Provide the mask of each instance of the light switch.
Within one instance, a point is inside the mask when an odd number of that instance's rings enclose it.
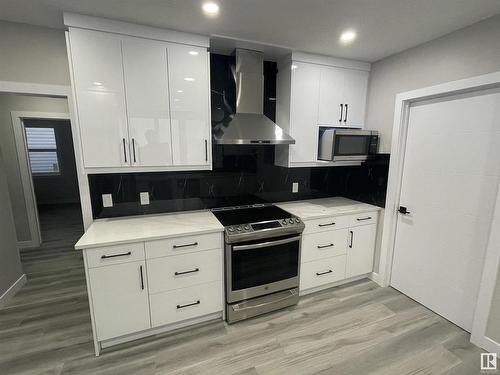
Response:
[[[292,185],[292,193],[297,193],[299,189],[299,183],[297,182],[293,182]]]
[[[140,201],[141,205],[148,205],[150,204],[149,193],[150,192],[140,192]]]
[[[102,194],[102,197],[103,207],[113,207],[113,203],[112,194]]]

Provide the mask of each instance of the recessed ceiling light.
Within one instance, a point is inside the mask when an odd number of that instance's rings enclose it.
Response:
[[[344,44],[348,44],[354,41],[355,40],[357,35],[355,31],[353,30],[347,30],[343,32],[340,37],[340,42]]]
[[[197,51],[189,51],[189,54],[193,56],[195,56],[199,54]]]
[[[210,1],[206,2],[201,6],[204,12],[204,13],[210,16],[214,16],[218,14],[219,12],[219,6],[217,3]]]
[[[100,82],[96,81],[92,83],[96,86],[100,86],[104,85]]]
[[[195,81],[195,78],[189,77],[185,77],[184,80],[190,82]]]
[[[183,90],[177,90],[177,93],[183,93]]]

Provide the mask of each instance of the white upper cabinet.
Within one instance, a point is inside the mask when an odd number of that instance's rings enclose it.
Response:
[[[133,171],[154,171],[211,169],[211,129],[209,103],[209,69],[208,38],[182,33],[96,19],[86,27],[82,23],[88,19],[72,15],[69,19],[68,45],[72,70],[72,81],[75,91],[81,143],[85,168],[112,172],[127,169]],[[87,30],[98,26],[101,31]]]
[[[209,81],[208,76],[209,72],[208,57],[206,49],[184,45],[172,44],[168,50],[170,93],[173,161],[175,165],[190,166],[205,165],[209,164],[211,126],[209,122]]]
[[[123,59],[130,144],[132,165],[136,166],[159,167],[172,165],[172,157],[168,73],[167,55],[168,51],[168,44],[164,42],[146,40],[138,38],[123,38]]]
[[[291,70],[292,78],[291,112],[290,121],[290,135],[295,139],[296,143],[290,146],[290,158],[291,162],[313,162],[317,160],[318,129],[317,122],[317,104],[319,99],[320,67],[311,64],[299,63],[294,63]]]
[[[320,89],[318,111],[318,124],[326,126],[363,128],[364,124],[367,90],[369,72],[361,70],[330,67],[322,67],[321,72]]]
[[[70,33],[71,53],[71,59],[73,71],[73,83],[76,94],[82,148],[85,167],[121,167],[130,165],[130,159],[123,75],[121,40],[119,36],[82,29],[75,29]]]
[[[364,128],[366,105],[367,91],[369,76],[369,72],[361,70],[348,69],[344,69],[344,88],[343,92],[344,114],[343,120],[344,126],[356,128]]]
[[[290,59],[282,62],[278,65],[277,86],[277,109],[276,114],[277,124],[292,136],[295,140],[295,144],[288,146],[276,146],[275,163],[280,166],[289,167],[324,166],[328,163],[324,161],[318,161],[317,157],[319,133],[319,126],[364,128],[364,122],[370,65],[366,63],[300,53],[293,53]]]

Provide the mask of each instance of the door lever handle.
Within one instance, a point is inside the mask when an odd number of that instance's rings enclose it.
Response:
[[[407,210],[407,207],[403,206],[400,206],[398,210],[398,212],[404,215],[406,215],[410,214],[410,211]]]

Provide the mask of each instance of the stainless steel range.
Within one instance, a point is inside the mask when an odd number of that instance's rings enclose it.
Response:
[[[305,226],[299,218],[272,204],[259,204],[255,205],[213,209],[212,211],[225,228],[225,271],[226,299],[226,319],[230,323],[296,304],[298,300],[301,234]]]

